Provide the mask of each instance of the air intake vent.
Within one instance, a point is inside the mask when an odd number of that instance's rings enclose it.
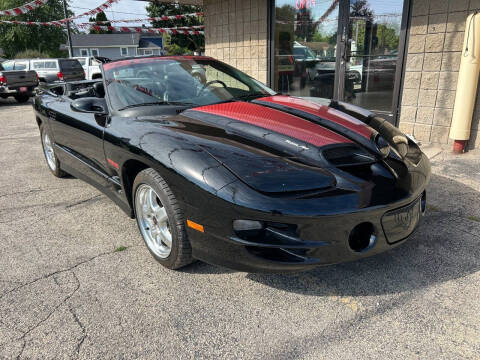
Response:
[[[356,145],[352,144],[353,145],[347,145],[337,146],[327,149],[323,150],[323,155],[326,160],[331,164],[337,167],[341,167],[358,165],[371,164],[375,162],[376,158],[371,154],[364,150],[360,147]]]

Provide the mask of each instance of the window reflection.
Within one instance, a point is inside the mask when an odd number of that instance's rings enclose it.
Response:
[[[334,89],[335,74],[340,66],[344,67],[344,78],[340,79],[343,90],[340,99],[391,117],[403,6],[404,0],[323,0],[307,1],[277,0],[275,16],[274,61],[274,87],[277,91],[297,96],[306,96],[332,98],[334,93],[338,94],[338,90]],[[349,7],[349,15],[345,25],[345,42],[346,52],[342,54],[345,61],[337,65],[337,31],[339,24],[339,11],[340,3]]]
[[[328,1],[305,1],[295,2],[278,0],[276,3],[274,71],[275,87],[277,91],[299,96],[315,96],[331,98],[333,94],[338,18],[338,0]]]
[[[389,117],[392,112],[392,107],[401,23],[402,16],[403,0],[377,0],[373,1],[359,0],[351,0],[347,51],[348,55],[347,69],[356,76],[353,84],[353,88],[349,89],[347,79],[345,81],[345,100]]]

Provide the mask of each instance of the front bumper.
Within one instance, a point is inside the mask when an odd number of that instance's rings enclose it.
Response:
[[[303,215],[274,211],[258,211],[223,201],[215,196],[200,201],[208,206],[202,205],[204,209],[184,203],[186,217],[206,226],[204,234],[187,227],[194,257],[205,262],[241,271],[252,272],[282,272],[307,270],[317,266],[357,260],[384,252],[401,244],[413,233],[420,223],[426,206],[425,190],[430,178],[430,168],[428,159],[422,153],[422,160],[410,172],[409,184],[410,188],[408,195],[398,201],[383,205],[368,207],[352,211],[337,211]],[[295,226],[296,237],[276,237],[272,242],[272,236],[268,240],[263,237],[246,240],[233,233],[232,224],[233,219],[246,219],[262,221],[267,224],[287,224]],[[350,243],[352,231],[361,224],[368,224],[373,228],[374,241],[366,247],[355,250]],[[336,200],[332,198],[327,200],[333,204]],[[319,200],[311,199],[313,205]]]
[[[27,87],[27,91],[20,92],[20,88],[9,88],[5,86],[0,86],[0,95],[4,97],[6,97],[18,95],[22,95],[24,94],[29,96],[32,97],[35,95],[35,86],[33,86]]]
[[[416,229],[421,222],[424,212],[420,208],[421,202],[419,198],[401,208],[390,210],[404,215],[399,218],[400,224],[395,227],[395,234],[386,232],[384,219],[390,211],[383,209],[364,211],[359,213],[313,219],[300,219],[284,218],[280,220],[284,223],[298,223],[298,239],[279,238],[277,243],[270,241],[266,242],[261,239],[251,240],[246,240],[234,235],[228,237],[224,237],[211,233],[195,234],[192,243],[194,256],[205,262],[241,271],[252,272],[279,272],[307,270],[317,266],[334,264],[356,260],[378,254],[393,248],[404,242]],[[353,250],[350,243],[351,233],[358,224],[372,223],[374,230],[374,241],[365,248],[359,251]],[[413,207],[419,208],[409,223],[405,225],[407,214],[401,210]]]

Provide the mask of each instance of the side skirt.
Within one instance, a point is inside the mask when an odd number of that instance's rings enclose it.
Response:
[[[61,169],[74,177],[79,179],[85,182],[94,187],[108,197],[118,206],[124,211],[126,215],[133,219],[134,218],[134,214],[132,209],[129,205],[122,201],[114,194],[107,188],[93,181],[88,177],[83,174],[72,167],[61,164]]]
[[[103,193],[108,197],[127,214],[130,218],[134,218],[134,213],[128,202],[124,201],[110,188],[98,183],[91,178],[75,168],[64,163],[60,162],[60,166],[62,170],[75,177],[89,184],[94,187],[98,190]],[[83,165],[88,167],[92,171],[97,174],[104,178],[110,183],[114,185],[113,189],[114,188],[121,189],[121,185],[120,180],[115,177],[111,177],[97,169],[91,166],[85,161],[84,161],[62,147],[56,144],[55,145],[56,149],[69,156]]]

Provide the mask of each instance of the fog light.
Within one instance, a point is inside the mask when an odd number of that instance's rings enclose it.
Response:
[[[263,229],[263,223],[259,221],[247,220],[234,220],[233,223],[233,229],[236,231],[242,231],[259,230]]]
[[[371,249],[375,244],[377,240],[375,233],[374,225],[368,222],[357,224],[351,232],[349,238],[349,245],[352,250],[356,252],[363,252]]]

